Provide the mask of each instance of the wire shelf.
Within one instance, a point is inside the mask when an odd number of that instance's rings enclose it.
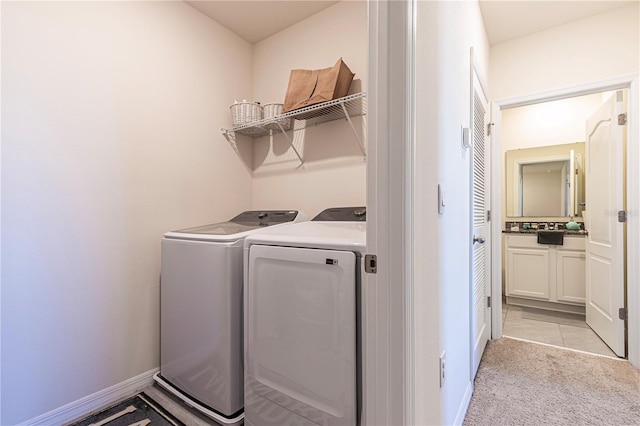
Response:
[[[301,130],[310,126],[341,119],[348,119],[351,117],[366,115],[366,93],[362,92],[341,98],[289,112],[274,117],[227,129],[224,128],[220,130],[225,136],[231,133],[239,133],[253,138],[257,138],[269,135],[270,128],[277,127],[277,122],[291,117],[294,121],[293,131]]]
[[[339,120],[346,120],[353,131],[356,142],[366,162],[366,154],[363,142],[360,139],[352,121],[351,117],[366,115],[366,93],[362,92],[341,98],[289,112],[253,122],[248,124],[228,129],[222,128],[221,131],[227,141],[240,157],[240,154],[236,141],[236,134],[241,134],[254,139],[280,132],[286,139],[300,161],[300,165],[304,165],[304,160],[294,145],[292,135],[288,134],[289,127],[282,124],[293,121],[293,132],[323,123]]]

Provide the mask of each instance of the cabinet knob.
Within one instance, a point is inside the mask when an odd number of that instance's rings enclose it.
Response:
[[[486,240],[484,237],[476,237],[474,234],[473,239],[473,244],[477,243],[484,244]]]

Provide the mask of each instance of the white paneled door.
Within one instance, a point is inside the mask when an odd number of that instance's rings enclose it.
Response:
[[[491,245],[489,239],[491,234],[488,213],[490,202],[490,161],[489,141],[487,130],[488,101],[476,73],[473,71],[472,96],[472,119],[470,135],[472,140],[471,157],[471,211],[472,215],[471,258],[471,310],[472,377],[475,377],[482,355],[491,334],[491,310],[489,302],[491,269],[490,265]]]
[[[623,162],[625,121],[623,116],[619,119],[623,106],[623,93],[619,90],[604,104],[598,110],[586,123],[586,209],[585,216],[588,233],[587,239],[586,282],[586,322],[618,356],[625,357],[625,321],[620,318],[620,309],[624,307],[624,240],[625,224],[619,216],[619,212],[624,211],[624,166]]]

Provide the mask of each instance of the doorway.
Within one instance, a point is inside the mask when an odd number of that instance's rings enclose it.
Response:
[[[574,218],[583,227],[584,219],[579,216],[584,207],[574,205],[569,216],[562,218],[552,215],[533,218],[517,216],[507,212],[509,197],[504,173],[505,165],[504,152],[510,149],[519,150],[531,148],[537,145],[552,145],[560,143],[548,137],[541,141],[539,136],[527,134],[514,144],[511,140],[513,131],[509,115],[519,109],[524,110],[526,106],[539,111],[547,107],[548,112],[557,109],[546,118],[537,117],[538,125],[544,120],[563,121],[562,110],[562,103],[573,102],[580,98],[602,100],[614,89],[627,89],[631,98],[637,99],[637,86],[633,78],[624,80],[594,84],[587,88],[572,89],[517,99],[493,102],[492,119],[494,126],[494,164],[493,168],[495,177],[492,183],[492,191],[494,196],[493,211],[502,212],[500,221],[496,221],[492,232],[496,243],[491,247],[494,252],[492,295],[495,300],[502,300],[502,296],[508,292],[505,285],[508,280],[505,272],[506,262],[502,255],[508,250],[501,244],[503,231],[511,223],[517,224],[520,228],[531,226],[533,222],[563,224]],[[529,306],[516,299],[515,303],[496,307],[493,317],[493,338],[515,334],[512,319],[523,315],[531,327],[532,321],[539,321],[542,328],[556,329],[559,339],[564,338],[558,329],[576,326],[583,328],[582,332],[589,332],[585,325],[579,323],[580,316],[584,314],[584,309],[575,309],[580,303],[569,303],[571,309],[550,310],[549,306],[533,304]],[[630,269],[627,274],[627,311],[631,320],[627,321],[629,336],[628,358],[634,365],[638,364],[637,338],[632,331],[638,329],[638,322],[635,316],[637,309],[638,278],[636,269],[629,264]],[[630,122],[627,128],[627,162],[633,164],[633,160],[638,153],[632,141],[637,141],[637,124]],[[627,226],[627,258],[637,257],[637,235],[631,232],[637,225]],[[638,196],[631,193],[631,187],[637,187],[637,182],[629,178],[629,168],[627,168],[627,179],[629,183],[626,189],[628,207],[636,204]],[[584,139],[584,119],[582,125],[582,138],[564,139],[564,142],[574,143]],[[628,117],[636,117],[634,108],[630,105]],[[550,340],[542,343],[558,344]],[[566,341],[576,340],[574,335]],[[573,348],[588,351],[585,347]]]
[[[505,187],[502,217],[506,230],[517,229],[517,233],[505,235],[503,262],[506,272],[503,293],[503,335],[610,356],[616,356],[585,322],[586,265],[585,244],[589,234],[585,219],[585,187],[587,159],[585,155],[585,123],[604,102],[614,96],[615,92],[603,92],[502,110],[502,149],[505,153],[503,171]],[[535,229],[547,228],[566,233],[561,245],[537,245]],[[565,230],[565,223],[571,223],[577,230]],[[538,271],[528,271],[528,267],[535,267]]]

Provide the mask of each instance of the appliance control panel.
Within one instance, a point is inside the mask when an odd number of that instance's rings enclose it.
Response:
[[[231,222],[251,226],[266,226],[289,222],[293,222],[299,214],[297,210],[258,210],[254,211],[244,211],[229,221]]]
[[[330,208],[323,211],[313,218],[313,221],[347,221],[351,222],[355,221],[359,221],[366,222],[366,207],[342,207],[340,208]]]

